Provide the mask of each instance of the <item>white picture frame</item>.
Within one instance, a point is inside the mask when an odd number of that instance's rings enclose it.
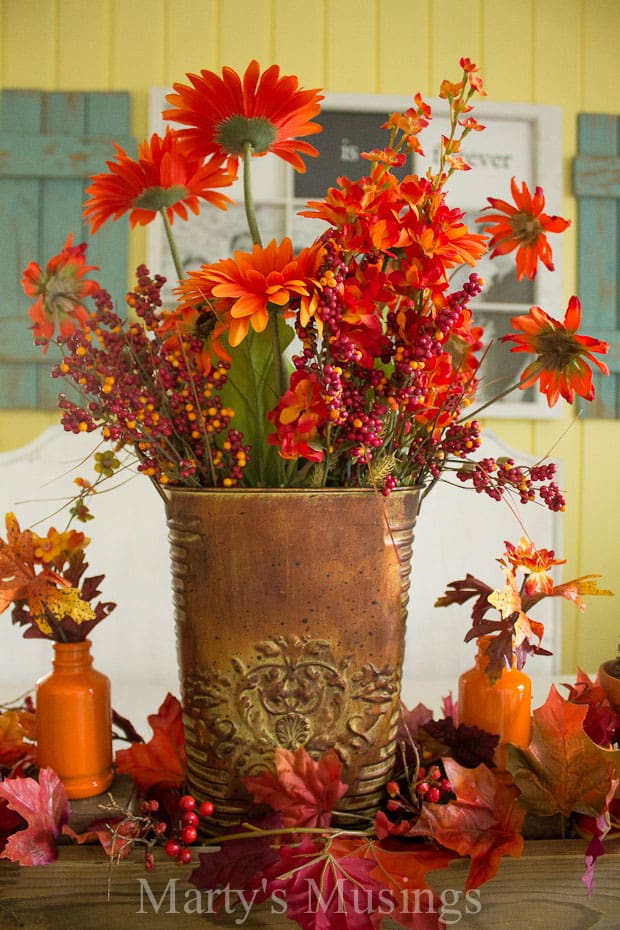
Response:
[[[413,103],[410,97],[385,95],[326,94],[318,121],[324,123],[324,132],[309,139],[321,151],[320,159],[306,159],[307,173],[300,174],[272,154],[253,160],[253,186],[257,216],[264,242],[289,235],[296,250],[311,243],[325,228],[324,222],[297,215],[310,199],[320,200],[339,175],[357,177],[368,172],[368,162],[360,157],[360,152],[381,145],[381,125],[391,112],[406,110]],[[486,131],[468,135],[461,154],[476,170],[455,173],[446,188],[450,205],[466,210],[468,226],[483,231],[475,221],[491,196],[511,201],[510,180],[514,176],[519,184],[526,181],[532,193],[537,185],[545,191],[547,213],[559,213],[562,193],[562,111],[556,106],[481,101],[475,105],[474,114]],[[516,280],[514,255],[482,259],[476,269],[488,284],[471,306],[492,345],[485,360],[479,401],[495,395],[519,377],[529,358],[521,353],[514,353],[498,339],[510,328],[510,317],[526,313],[532,305],[540,305],[555,317],[562,316],[561,237],[553,237],[554,272],[540,265],[534,282]],[[189,269],[251,247],[242,202],[241,180],[226,191],[236,202],[226,212],[207,208],[184,224],[177,220],[173,228],[183,266]],[[543,419],[558,417],[560,409],[547,406],[546,398],[535,389],[514,392],[485,410],[484,417]],[[425,156],[406,168],[421,174],[432,161],[440,135],[448,126],[448,104],[445,100],[428,98],[434,118],[420,137]],[[148,229],[148,266],[163,275],[173,284],[177,281],[161,224],[151,223]],[[161,115],[169,89],[151,88],[149,131],[163,133],[166,124]]]

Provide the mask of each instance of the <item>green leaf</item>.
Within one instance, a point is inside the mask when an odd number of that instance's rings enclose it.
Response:
[[[250,329],[245,339],[231,354],[232,360],[227,382],[221,394],[223,403],[235,411],[232,427],[244,435],[244,444],[251,446],[250,462],[245,471],[248,486],[277,487],[282,483],[282,462],[275,447],[267,445],[266,438],[272,427],[267,419],[267,413],[276,406],[278,399],[271,330],[269,326],[264,332],[257,333]],[[293,340],[293,330],[278,316],[277,323],[282,352]]]

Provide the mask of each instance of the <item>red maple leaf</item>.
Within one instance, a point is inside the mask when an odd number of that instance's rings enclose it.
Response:
[[[578,705],[562,698],[556,688],[552,685],[545,704],[535,710],[533,716],[531,741],[527,750],[508,745],[508,767],[522,795],[522,804],[534,814],[544,816],[560,812],[567,817],[573,812],[597,816],[604,808],[614,770],[620,771],[620,751],[605,750],[595,744],[584,730],[584,721],[588,711],[587,705]]]
[[[507,773],[493,771],[483,764],[472,770],[462,767],[452,759],[443,758],[446,775],[457,798],[447,804],[425,804],[418,820],[409,835],[427,836],[462,856],[470,856],[471,862],[465,890],[477,888],[496,874],[502,855],[520,856],[523,848],[522,827],[525,811],[518,803],[519,792]]]
[[[139,792],[143,792],[155,785],[170,787],[178,787],[182,785],[185,777],[185,753],[182,720],[182,710],[178,699],[168,693],[157,714],[151,715],[147,718],[153,732],[153,738],[147,743],[135,743],[129,749],[116,750],[115,761],[117,773],[130,775],[134,780]]]
[[[346,793],[348,786],[340,781],[341,763],[335,751],[330,750],[316,763],[302,746],[293,752],[285,749],[277,749],[275,753],[276,774],[267,771],[258,776],[245,778],[243,782],[257,804],[266,803],[282,814],[283,827],[302,826],[306,827],[329,826],[333,810],[338,800]]]
[[[44,768],[39,771],[39,781],[29,778],[8,778],[0,783],[0,797],[6,801],[8,806],[26,821],[27,827],[12,834],[8,839],[1,856],[28,866],[48,864],[57,858],[56,838],[69,817],[69,802],[64,788],[58,776],[52,769]]]
[[[203,853],[199,855],[199,866],[191,873],[189,881],[201,890],[212,890],[225,887],[248,890],[266,866],[273,864],[279,860],[279,854],[273,845],[274,839],[272,835],[264,836],[248,834],[245,839],[227,840],[221,842],[219,850],[215,852]],[[282,827],[281,815],[272,812],[258,823],[252,823],[252,829],[271,831]],[[234,826],[229,832],[234,833],[238,830]]]
[[[286,903],[288,917],[296,922],[305,930],[375,930],[382,918],[393,912],[395,903],[387,886],[370,875],[376,869],[376,863],[353,855],[337,856],[332,854],[329,844],[322,848],[304,835],[300,846],[281,848],[279,863],[267,869],[267,893],[275,900]]]

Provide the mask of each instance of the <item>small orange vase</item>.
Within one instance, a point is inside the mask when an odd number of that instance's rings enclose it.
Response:
[[[53,671],[36,684],[37,754],[39,768],[50,767],[59,775],[69,798],[85,798],[104,792],[112,783],[112,735],[110,681],[107,677],[93,668],[90,640],[73,643],[54,643]]]
[[[531,734],[531,681],[528,675],[514,666],[510,669],[504,668],[499,679],[491,684],[484,671],[488,661],[483,653],[485,637],[478,639],[478,650],[475,667],[460,675],[458,706],[459,722],[471,726],[476,726],[488,732],[499,735],[501,744],[508,743],[522,747],[529,746]]]

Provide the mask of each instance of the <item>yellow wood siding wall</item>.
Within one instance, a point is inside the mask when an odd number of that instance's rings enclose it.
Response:
[[[571,166],[576,150],[576,115],[579,111],[616,113],[620,72],[616,50],[620,33],[620,2],[616,0],[417,0],[130,0],[1,0],[0,5],[0,87],[54,90],[129,90],[133,96],[132,132],[140,139],[147,133],[147,98],[150,85],[166,86],[203,67],[218,70],[225,64],[240,69],[254,56],[265,66],[276,61],[284,71],[298,74],[304,86],[320,86],[331,92],[435,95],[443,77],[454,77],[460,56],[468,56],[481,66],[490,99],[561,106],[563,110],[563,215],[576,218],[576,205],[571,193]],[[551,450],[562,459],[569,506],[563,522],[568,575],[600,571],[607,585],[620,591],[620,547],[617,542],[620,496],[619,467],[620,422],[590,420],[573,424],[568,414],[559,422],[493,421],[493,429],[513,446],[538,454]],[[616,600],[591,601],[584,617],[565,612],[563,663],[568,672],[576,667],[595,669],[601,660],[611,656],[620,637],[620,613]],[[13,448],[32,438],[53,419],[53,415],[0,411],[0,449]],[[564,302],[576,290],[575,225],[564,238]],[[132,266],[144,257],[144,233],[132,237]],[[564,306],[546,309],[558,317]]]

